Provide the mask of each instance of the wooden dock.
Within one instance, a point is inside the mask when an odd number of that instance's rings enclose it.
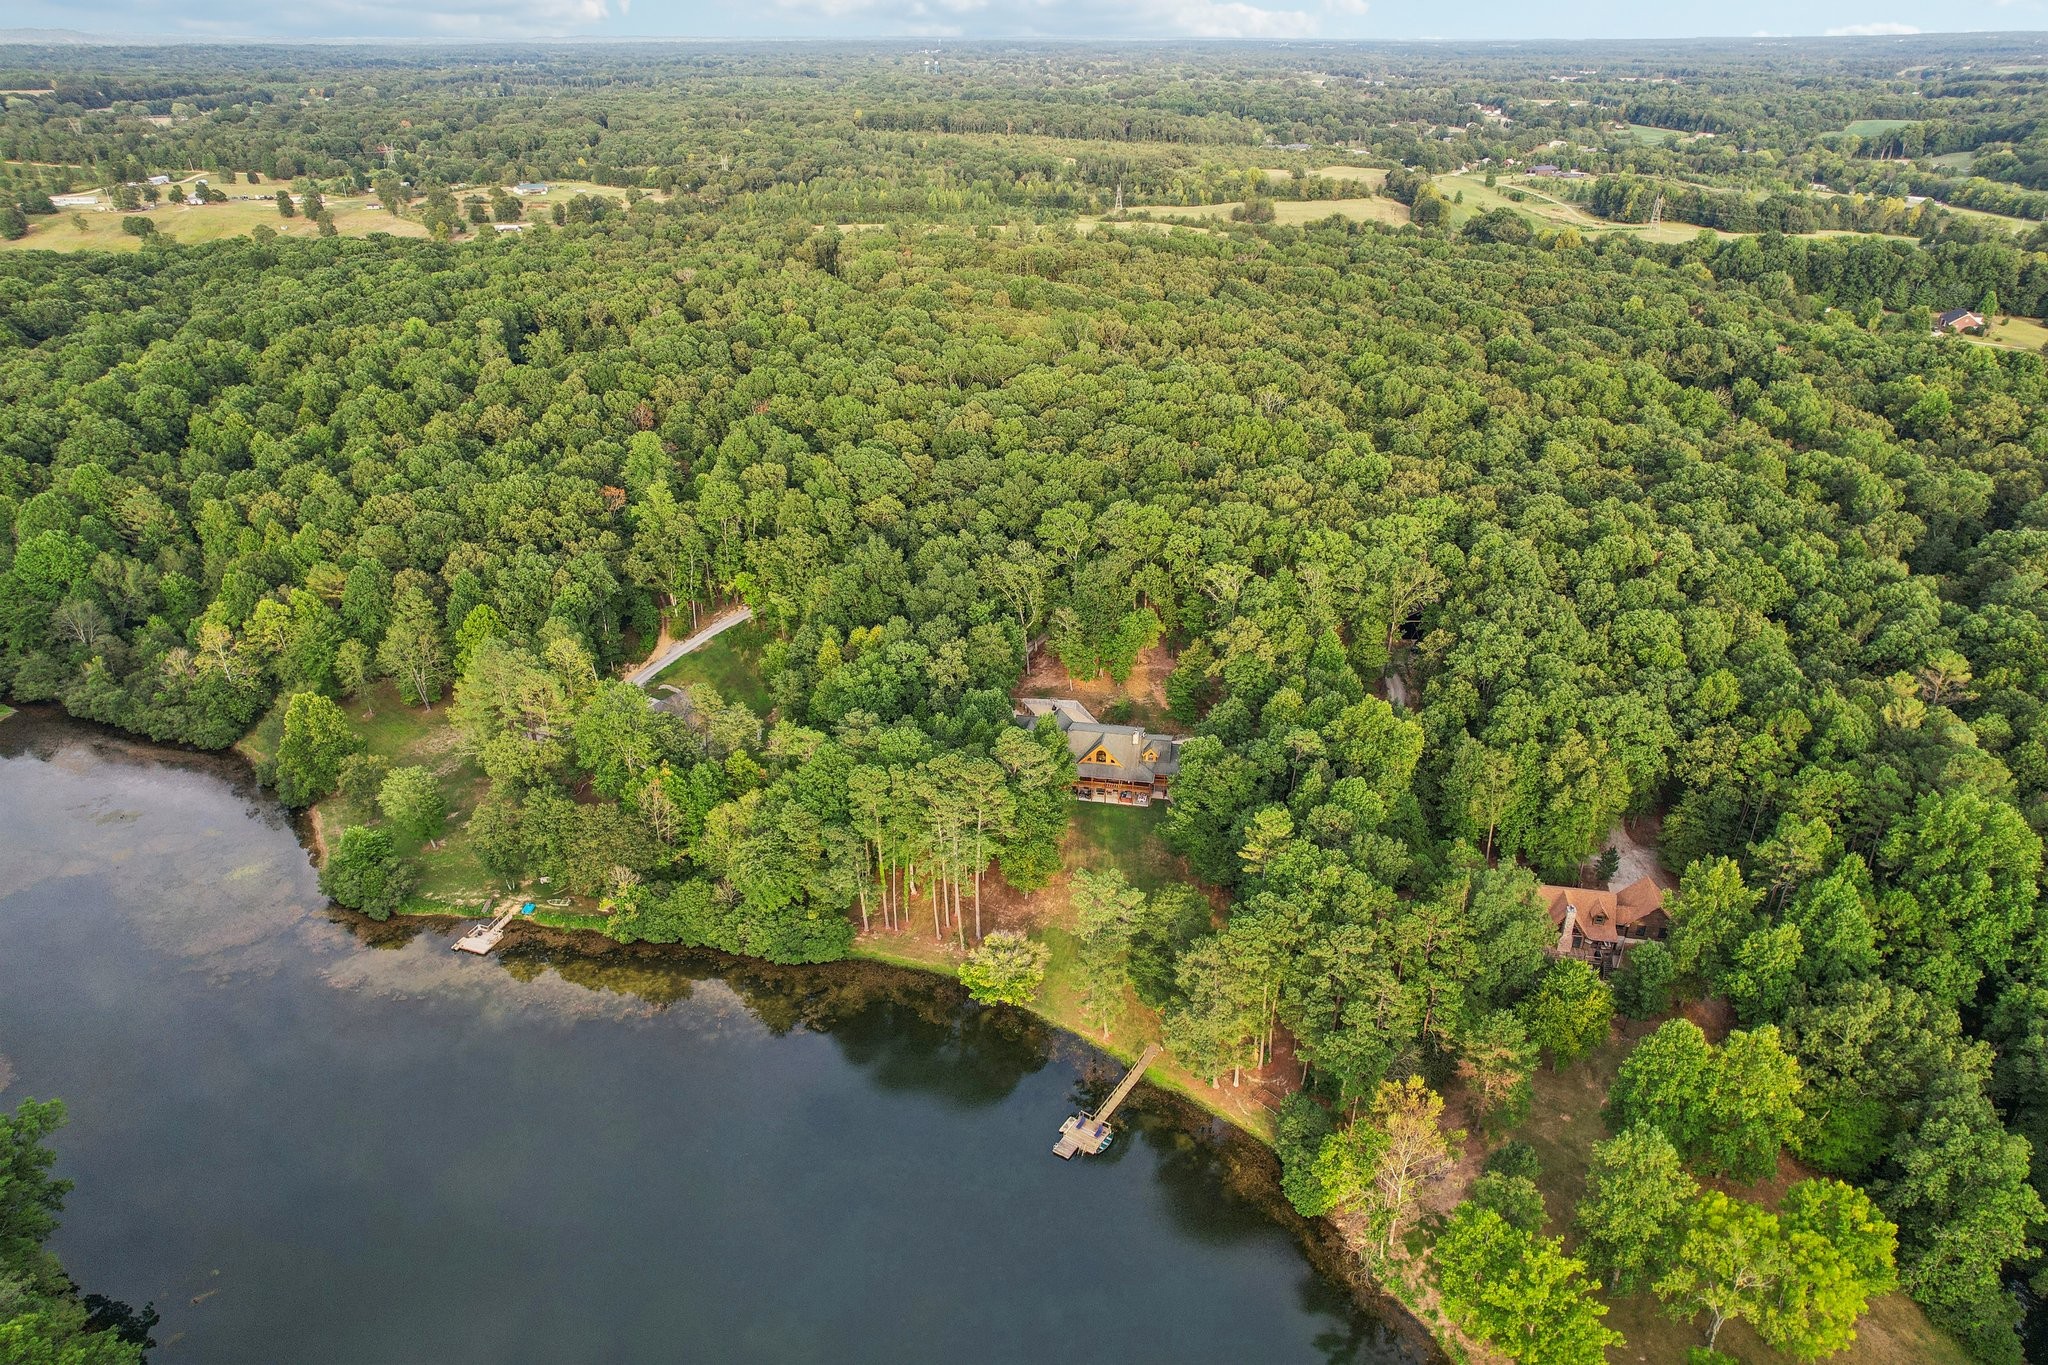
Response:
[[[1076,1153],[1097,1155],[1108,1146],[1114,1135],[1109,1123],[1114,1112],[1135,1087],[1147,1068],[1163,1049],[1154,1043],[1147,1047],[1107,1098],[1092,1114],[1085,1112],[1067,1118],[1061,1125],[1059,1138],[1052,1152],[1063,1160],[1070,1160]]]
[[[454,950],[472,953],[480,956],[488,954],[500,943],[512,921],[521,914],[523,903],[516,897],[507,901],[504,909],[491,923],[474,926],[451,946]]]

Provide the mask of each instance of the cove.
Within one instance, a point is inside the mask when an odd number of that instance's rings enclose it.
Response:
[[[446,926],[368,923],[327,909],[291,822],[233,761],[157,750],[42,714],[22,713],[0,727],[0,1107],[29,1095],[67,1100],[58,1171],[78,1183],[53,1246],[85,1288],[160,1309],[156,1362],[1052,1361],[1078,1353],[1130,1361],[1411,1361],[1425,1357],[1317,1271],[1275,1210],[1271,1157],[1249,1139],[1141,1087],[1111,1153],[1067,1165],[1049,1152],[1061,1116],[1114,1081],[1116,1066],[1017,1011],[980,1009],[938,979],[862,965],[783,970],[666,951],[581,952],[562,942],[511,948],[483,961],[450,952]]]

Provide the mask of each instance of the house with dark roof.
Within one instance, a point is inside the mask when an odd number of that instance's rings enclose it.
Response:
[[[1942,312],[1938,317],[1938,328],[1954,332],[1985,328],[1988,320],[1979,313],[1969,309],[1957,308]]]
[[[1622,965],[1629,946],[1642,941],[1662,941],[1669,936],[1670,918],[1664,907],[1664,889],[1647,875],[1617,891],[1545,885],[1539,887],[1558,935],[1551,955],[1585,960],[1604,972]]]
[[[1139,806],[1167,800],[1171,779],[1177,773],[1180,739],[1130,725],[1117,725],[1098,721],[1084,705],[1074,699],[1026,698],[1020,704],[1019,723],[1033,725],[1040,716],[1052,715],[1066,739],[1077,766],[1075,797],[1080,800]]]

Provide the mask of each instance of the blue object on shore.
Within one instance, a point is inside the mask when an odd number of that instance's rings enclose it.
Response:
[[[523,905],[521,915],[533,915],[535,908],[534,903],[528,902]]]

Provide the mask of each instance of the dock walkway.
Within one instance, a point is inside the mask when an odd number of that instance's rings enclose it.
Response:
[[[1068,1118],[1061,1125],[1059,1138],[1052,1152],[1063,1160],[1070,1160],[1076,1153],[1097,1155],[1108,1146],[1113,1136],[1109,1122],[1115,1111],[1135,1087],[1147,1068],[1162,1050],[1160,1045],[1152,1044],[1147,1047],[1103,1103],[1091,1114],[1086,1111]]]
[[[530,902],[522,902],[516,897],[507,901],[505,909],[491,922],[473,927],[452,945],[454,950],[468,952],[481,956],[490,953],[503,938],[511,922],[520,915],[523,905],[530,906]]]

